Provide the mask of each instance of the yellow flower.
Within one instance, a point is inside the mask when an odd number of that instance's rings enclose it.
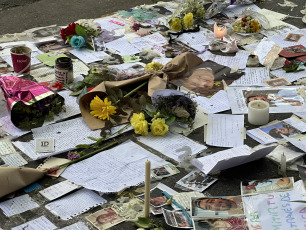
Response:
[[[146,120],[142,120],[140,121],[139,121],[135,123],[134,124],[135,133],[144,136],[148,135],[148,122]]]
[[[185,15],[183,19],[184,28],[186,29],[190,28],[193,24],[193,14],[191,13],[189,13]]]
[[[107,97],[103,100],[105,101],[101,100],[98,96],[94,96],[96,97],[90,102],[90,110],[93,110],[89,113],[96,117],[103,120],[110,119],[110,116],[116,113],[116,108],[115,106],[111,106],[111,102],[110,100],[109,102]]]
[[[168,126],[169,125],[165,124],[165,119],[158,118],[154,120],[151,125],[151,130],[153,135],[160,136],[164,136],[168,131]]]
[[[173,18],[175,19],[171,19],[169,23],[170,27],[171,30],[176,31],[181,31],[182,29],[181,19],[179,18]]]
[[[131,124],[134,128],[135,124],[139,121],[141,121],[145,120],[145,117],[143,113],[133,113],[133,115],[130,121]]]
[[[149,63],[145,66],[145,70],[150,71],[156,71],[160,70],[163,66],[161,63],[156,62],[151,62],[153,63]]]

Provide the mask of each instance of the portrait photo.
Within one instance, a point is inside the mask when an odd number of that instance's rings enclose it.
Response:
[[[182,86],[187,89],[202,96],[210,96],[223,89],[223,85],[222,80],[223,80],[228,84],[232,83],[235,80],[239,79],[244,73],[239,71],[231,73],[231,68],[221,65],[212,61],[205,61],[188,72],[182,77],[170,80],[171,83],[177,86]]]
[[[289,33],[285,38],[284,40],[287,41],[298,42],[303,35],[304,34],[299,34]]]
[[[284,86],[292,84],[289,82],[284,78],[276,78],[278,79],[274,79],[265,81],[266,84],[273,88],[273,87],[277,87]]]
[[[94,225],[97,229],[102,230],[107,229],[115,225],[124,221],[125,221],[125,219],[121,217],[111,208],[107,208],[100,210],[86,217],[86,219]]]
[[[190,173],[177,182],[177,184],[191,190],[201,192],[208,188],[208,187],[216,181],[218,180],[214,178],[204,174],[205,173],[199,172],[194,171]]]
[[[173,227],[180,228],[190,228],[192,227],[191,224],[188,219],[184,214],[182,211],[172,211],[165,209],[163,209],[163,214],[167,224]]]
[[[268,102],[270,107],[289,106],[302,106],[304,102],[304,100],[302,96],[298,95],[296,90],[295,88],[289,89],[291,88],[285,88],[281,89],[269,90],[259,91],[261,90],[253,91],[243,90],[243,94],[245,99],[246,105],[250,102],[254,100],[262,100]]]
[[[196,218],[201,217],[210,217],[225,216],[223,217],[232,216],[239,216],[244,214],[242,200],[241,196],[228,196],[226,197],[209,197],[195,198],[191,198],[191,209],[192,217]]]
[[[283,138],[281,135],[289,136],[295,134],[299,133],[301,132],[289,124],[283,121],[281,121],[274,124],[264,127],[262,127],[258,128],[258,129],[275,139],[278,140]]]
[[[234,217],[232,218],[226,218],[202,219],[195,219],[193,220],[194,226],[194,230],[228,230],[232,229],[243,230],[249,230],[246,219],[243,217]]]
[[[242,181],[241,184],[241,189],[242,195],[247,195],[264,193],[275,192],[293,189],[294,181],[293,177],[283,177],[285,178],[269,179],[258,180],[246,181]]]
[[[160,207],[167,204],[167,198],[163,195],[162,194],[163,191],[160,189],[156,187],[157,188],[153,188],[150,192],[150,205],[154,206],[155,207]],[[141,195],[139,195],[138,198],[142,200],[145,200],[145,195],[143,194]]]

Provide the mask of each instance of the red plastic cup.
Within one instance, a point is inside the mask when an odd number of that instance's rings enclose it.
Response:
[[[29,73],[31,68],[31,51],[32,51],[29,47],[23,46],[17,46],[19,47],[14,47],[10,50],[12,59],[14,72],[18,75],[25,74]]]

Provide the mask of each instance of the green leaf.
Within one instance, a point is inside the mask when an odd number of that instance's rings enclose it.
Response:
[[[70,96],[77,96],[82,93],[83,89],[70,93]]]
[[[77,91],[83,89],[83,88],[85,85],[83,81],[76,81],[78,82],[73,82],[69,84],[65,85],[65,87],[73,91]]]
[[[87,92],[88,94],[88,90],[86,86],[85,86],[82,91],[78,96],[77,99],[77,103],[79,103],[80,98],[86,94]]]
[[[135,225],[140,228],[149,228],[151,225],[151,220],[149,218],[139,217],[138,216],[138,220],[134,222]]]
[[[169,117],[168,120],[167,118],[165,122],[168,124],[169,124],[173,123],[176,119],[176,117],[174,116]]]
[[[91,145],[83,144],[79,144],[81,145],[77,145],[76,148],[82,148],[86,149],[91,148]]]
[[[145,107],[147,103],[146,97],[143,95],[141,95],[139,99],[139,102],[142,107]]]
[[[95,50],[94,49],[91,45],[90,43],[86,42],[86,48],[91,50]]]
[[[80,25],[76,24],[75,29],[76,33],[81,36],[86,36],[87,35],[86,30],[82,27]]]
[[[101,75],[97,73],[91,73],[89,74],[85,77],[83,81],[85,84],[94,86],[100,84],[103,80],[102,75]]]

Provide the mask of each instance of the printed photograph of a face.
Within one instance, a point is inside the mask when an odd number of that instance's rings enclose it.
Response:
[[[270,107],[289,106],[302,106],[304,102],[304,99],[299,95],[297,93],[296,89],[275,89],[271,90],[265,90],[261,91],[259,90],[253,91],[243,90],[243,94],[246,104],[246,105],[250,102],[254,100],[261,100],[265,101],[269,103]]]

